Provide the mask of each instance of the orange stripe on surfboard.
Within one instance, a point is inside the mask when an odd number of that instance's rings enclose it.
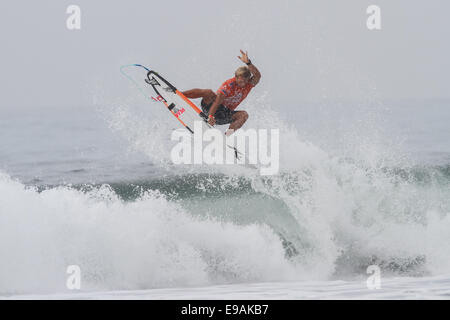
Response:
[[[199,114],[201,113],[201,110],[195,105],[185,96],[178,90],[176,90],[176,94],[178,95],[187,103]]]

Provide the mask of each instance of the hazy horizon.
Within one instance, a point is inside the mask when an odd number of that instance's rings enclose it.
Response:
[[[443,1],[417,2],[401,1],[347,1],[343,4],[326,1],[282,1],[275,3],[267,1],[229,1],[225,2],[191,1],[158,2],[138,1],[115,3],[103,1],[35,1],[3,2],[0,6],[5,15],[0,23],[4,49],[1,54],[3,65],[1,108],[9,106],[31,108],[49,106],[68,107],[93,106],[93,95],[100,95],[111,101],[123,99],[128,92],[119,88],[127,86],[118,69],[122,64],[141,63],[160,72],[181,89],[196,87],[217,89],[222,82],[232,76],[234,71],[241,63],[237,58],[240,49],[248,50],[250,58],[262,73],[261,83],[252,94],[256,97],[266,94],[269,103],[276,105],[288,101],[356,100],[373,101],[404,99],[450,99],[446,74],[450,71],[448,38],[450,25],[445,16],[450,3]],[[371,31],[366,28],[366,8],[373,3],[381,8],[382,30]],[[66,29],[67,7],[73,3],[81,7],[81,30]]]

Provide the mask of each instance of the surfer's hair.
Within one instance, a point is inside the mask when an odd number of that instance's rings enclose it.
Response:
[[[247,79],[249,79],[251,77],[251,73],[248,67],[244,66],[241,66],[236,70],[235,75],[236,77],[240,77],[241,76]]]

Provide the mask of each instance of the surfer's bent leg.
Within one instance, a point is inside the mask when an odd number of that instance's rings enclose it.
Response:
[[[247,121],[248,117],[248,113],[245,111],[238,111],[234,113],[232,117],[232,121],[229,127],[229,129],[237,130],[237,129],[241,128],[243,124]]]
[[[199,98],[203,98],[203,101],[207,104],[213,103],[216,98],[216,94],[212,90],[208,89],[193,89],[182,92],[187,98],[194,99]]]

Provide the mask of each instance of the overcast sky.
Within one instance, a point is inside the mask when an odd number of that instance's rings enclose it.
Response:
[[[248,50],[250,58],[260,70],[263,77],[256,94],[267,92],[273,101],[318,101],[322,99],[400,99],[449,98],[450,44],[450,2],[446,0],[371,0],[332,0],[286,1],[280,0],[174,1],[134,0],[120,1],[92,0],[41,0],[37,1],[3,0],[0,5],[2,16],[0,23],[1,46],[1,107],[25,107],[56,106],[63,107],[88,106],[93,103],[92,95],[97,91],[114,99],[120,99],[121,93],[114,89],[123,80],[118,68],[124,64],[141,63],[163,74],[181,90],[195,87],[216,89],[225,80],[233,76],[234,70],[242,64],[237,58],[240,48]],[[366,9],[371,3],[381,7],[382,30],[371,31],[366,28]],[[66,28],[67,8],[71,3],[81,7],[81,30],[71,31]]]

